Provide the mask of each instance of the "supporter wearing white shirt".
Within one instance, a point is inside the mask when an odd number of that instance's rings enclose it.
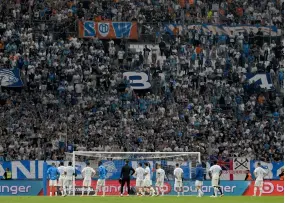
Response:
[[[109,53],[110,57],[114,57],[115,55],[116,50],[113,44],[110,44],[109,51]]]
[[[254,188],[254,195],[252,196],[256,196],[257,189],[258,187],[260,192],[259,196],[261,196],[263,191],[263,183],[264,177],[269,173],[266,171],[262,168],[261,169],[261,164],[259,163],[257,163],[257,167],[254,171],[254,175],[256,178]]]
[[[242,33],[240,32],[238,36],[237,37],[237,41],[240,47],[242,48],[243,47],[243,43],[244,37]]]

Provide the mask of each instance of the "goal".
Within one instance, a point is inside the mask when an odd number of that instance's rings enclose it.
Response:
[[[150,166],[153,185],[155,184],[155,173],[156,165],[160,164],[163,169],[164,169],[166,174],[165,183],[169,185],[174,184],[174,179],[173,172],[175,168],[177,162],[184,171],[184,182],[190,181],[192,177],[196,167],[197,163],[201,163],[201,156],[200,152],[107,152],[85,151],[75,151],[69,154],[69,161],[72,161],[73,166],[76,170],[77,176],[73,183],[73,195],[77,195],[81,193],[84,188],[82,188],[82,180],[83,178],[81,172],[84,167],[85,167],[87,162],[89,162],[91,167],[97,171],[99,161],[102,161],[103,165],[106,167],[107,171],[106,185],[105,189],[106,195],[118,195],[120,186],[118,182],[120,176],[121,168],[125,165],[125,161],[128,160],[130,165],[135,169],[138,165],[138,163],[143,163],[148,162]],[[96,187],[96,180],[99,176],[95,176],[91,189],[92,190],[90,194],[95,191]],[[131,187],[135,186],[135,181],[131,181]],[[174,191],[170,191],[164,194],[170,194]]]

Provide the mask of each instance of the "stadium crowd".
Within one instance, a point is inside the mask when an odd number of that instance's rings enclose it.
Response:
[[[265,39],[261,30],[256,33],[234,33],[223,39],[211,33],[204,33],[198,28],[179,33],[170,37],[165,37],[161,22],[175,22],[179,24],[194,24],[206,23],[236,25],[244,24],[270,26],[274,25],[283,32],[283,2],[272,0],[259,1],[255,0],[241,1],[199,0],[182,8],[176,0],[156,0],[80,1],[76,3],[71,1],[35,0],[8,0],[0,2],[0,68],[20,68],[24,88],[1,88],[0,125],[0,155],[3,160],[47,159],[63,159],[66,151],[74,150],[115,151],[200,151],[203,155],[203,160],[208,159],[210,155],[233,157],[247,156],[255,160],[274,161],[283,160],[283,130],[284,126],[283,85],[283,38]],[[129,48],[131,41],[121,40],[78,39],[75,32],[77,21],[81,19],[124,21],[138,21],[141,35],[160,32],[157,36],[158,51],[154,51],[149,44],[141,53]],[[149,74],[152,87],[150,91],[136,91],[130,85],[130,81],[122,75],[126,71],[143,71]],[[245,73],[269,73],[274,87],[269,90],[261,88],[256,82],[248,83]],[[211,7],[216,4],[221,9],[216,11]],[[144,40],[147,45],[147,36]]]

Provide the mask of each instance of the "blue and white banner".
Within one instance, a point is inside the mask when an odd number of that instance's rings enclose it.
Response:
[[[3,178],[4,173],[6,168],[9,168],[11,170],[13,179],[39,179],[43,178],[44,166],[44,161],[31,161],[26,160],[22,161],[0,162],[0,179]],[[107,168],[107,179],[113,180],[117,180],[119,178],[121,170],[124,164],[124,160],[116,160],[112,161],[103,161],[103,165]],[[173,171],[175,167],[176,162],[172,161],[148,161],[152,172],[152,177],[155,181],[155,164],[160,163],[164,169],[166,173],[166,180],[174,180]],[[279,175],[281,170],[284,166],[284,162],[273,162],[271,163],[261,162],[261,165],[269,171],[269,173],[266,179],[279,179]],[[184,176],[186,180],[191,179],[193,171],[190,162],[184,162],[181,166],[184,171]],[[77,178],[82,178],[81,171],[86,166],[86,162],[76,162],[76,168]],[[242,170],[239,165],[245,168],[244,160],[238,159],[238,164],[234,165],[237,167],[233,170]],[[250,160],[250,170],[252,174],[258,162]],[[135,169],[138,165],[138,161],[130,161],[130,165]],[[97,163],[90,161],[92,168],[98,168]],[[47,165],[49,166],[56,161],[47,161]],[[60,162],[57,160],[56,165],[58,166]],[[67,166],[67,160],[64,164]],[[146,163],[146,160],[142,161]],[[247,171],[247,168],[243,169]]]
[[[246,75],[247,81],[248,79],[249,84],[255,83],[255,84],[260,86],[258,87],[269,90],[273,90],[274,89],[270,73],[259,73],[255,74],[251,73],[247,73]]]
[[[20,70],[17,68],[13,69],[0,69],[0,80],[1,86],[6,87],[21,87],[23,86],[23,82],[22,82],[20,74]]]
[[[0,162],[0,179],[3,178],[4,173],[6,168],[9,168],[12,172],[12,179],[39,179],[43,178],[44,161],[29,161],[26,160],[22,161]],[[120,178],[121,169],[125,164],[124,160],[116,160],[112,161],[103,161],[103,165],[107,168],[107,179],[116,180]],[[173,173],[175,166],[176,162],[172,161],[149,161],[145,160],[141,163],[148,162],[152,171],[152,176],[155,180],[155,165],[160,163],[164,169],[166,173],[167,180],[174,180]],[[184,171],[184,176],[187,180],[191,178],[191,162],[185,162],[181,164],[181,167]],[[75,166],[76,170],[77,178],[82,178],[81,171],[86,166],[86,162],[76,162]],[[130,167],[137,168],[139,161],[130,161]],[[51,161],[47,161],[47,169],[53,162],[58,166],[60,162]],[[92,168],[98,168],[97,163],[90,161]],[[66,167],[68,163],[67,161],[64,164]]]
[[[181,25],[173,24],[165,24],[164,27],[165,32],[171,34],[169,35],[173,35],[173,31],[175,27],[178,27],[179,31],[181,31],[184,29],[192,30],[194,29],[198,30],[202,29],[204,33],[208,33],[208,32],[212,31],[213,34],[224,35],[230,35],[232,30],[235,33],[244,32],[246,29],[249,34],[251,30],[255,33],[257,33],[259,28],[260,28],[264,35],[265,36],[281,36],[281,30],[274,26],[267,27],[263,26],[253,26],[249,25],[235,26],[233,26],[213,25],[207,24],[188,25],[187,27]]]
[[[267,179],[279,180],[279,174],[281,173],[281,169],[284,168],[284,163],[283,161],[277,162],[273,162],[269,163],[265,162],[252,160],[251,162],[250,160],[250,171],[252,175],[254,171],[257,166],[257,163],[261,163],[261,166],[268,171],[268,175],[264,178]]]

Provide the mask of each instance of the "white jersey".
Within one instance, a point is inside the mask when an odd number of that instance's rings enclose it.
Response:
[[[222,172],[222,168],[218,165],[214,165],[212,166],[211,166],[209,170],[211,173],[212,177],[219,177],[220,175],[221,170]]]
[[[95,174],[96,173],[94,169],[88,166],[84,168],[83,167],[82,174],[84,174],[84,180],[91,180],[92,176],[92,174]]]
[[[175,180],[178,181],[182,181],[183,176],[183,172],[182,168],[175,168],[174,173],[173,173],[175,177]]]
[[[73,178],[74,172],[75,174],[75,170],[72,166],[68,166],[65,168],[66,176],[66,180],[72,180]]]
[[[150,168],[148,167],[146,167],[144,171],[145,176],[145,180],[150,180],[151,179],[150,176]]]
[[[65,177],[64,171],[65,173],[65,167],[64,166],[60,166],[59,168],[58,166],[58,170],[60,174],[59,180],[60,179],[61,179]]]
[[[136,179],[143,180],[144,179],[144,175],[145,171],[142,167],[138,167],[138,169],[137,167],[135,171],[136,177]]]
[[[267,174],[267,173],[263,168],[259,167],[257,167],[254,171],[255,177],[256,175],[256,180],[263,180],[264,178]]]
[[[165,173],[166,172],[162,169],[160,168],[156,170],[156,177],[157,181],[164,181]]]

